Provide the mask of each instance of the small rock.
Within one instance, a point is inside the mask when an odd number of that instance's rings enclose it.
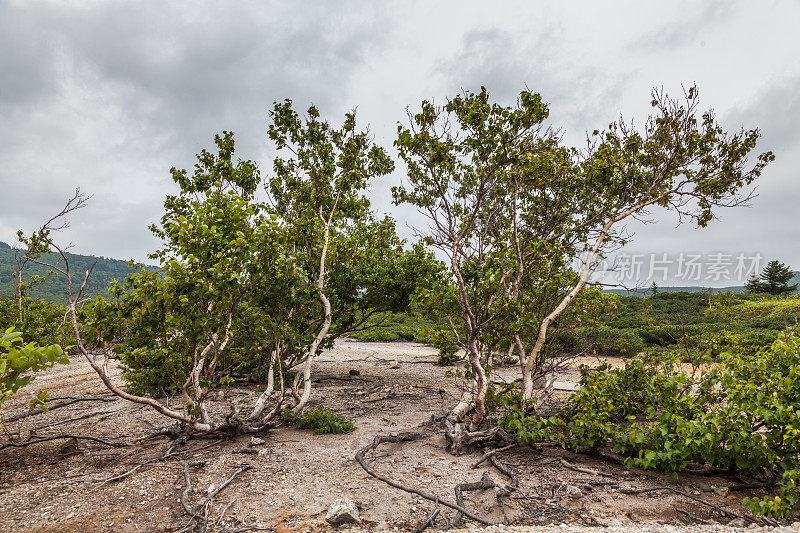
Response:
[[[65,456],[74,455],[82,453],[82,451],[80,447],[77,439],[73,437],[72,439],[71,439],[59,449],[59,456]]]
[[[800,521],[796,521],[791,524],[791,527],[796,530],[800,530]]]
[[[389,368],[392,369],[400,369],[401,367],[400,363],[396,360],[392,360],[389,365]]]
[[[731,527],[742,528],[746,527],[745,526],[745,520],[741,518],[737,518],[732,520],[727,524]]]
[[[716,486],[714,487],[713,488],[713,492],[717,495],[722,497],[726,497],[727,496],[729,492],[729,488],[727,487],[722,487]]]
[[[257,446],[265,444],[266,440],[262,439],[254,436],[250,438],[249,446]]]
[[[360,376],[360,371],[356,369],[352,369],[349,371],[349,375],[352,376]]]
[[[583,493],[579,487],[572,485],[566,485],[565,489],[564,498],[572,500],[577,500],[583,498]]]
[[[221,390],[219,391],[217,391],[216,398],[217,401],[220,401],[224,400],[225,396],[225,392]]]
[[[345,498],[335,501],[330,507],[326,515],[325,520],[333,526],[338,526],[344,524],[353,524],[360,525],[361,523],[356,505],[352,500]]]

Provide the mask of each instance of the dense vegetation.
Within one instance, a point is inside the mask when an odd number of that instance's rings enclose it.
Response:
[[[0,429],[3,429],[2,406],[6,399],[16,393],[24,386],[34,380],[36,373],[57,364],[67,364],[69,360],[61,347],[57,345],[40,346],[37,342],[24,342],[22,333],[11,327],[4,331],[0,338]],[[47,392],[41,392],[31,400],[31,406],[44,404],[47,399]]]
[[[622,296],[608,293],[601,295],[599,305],[587,310],[582,324],[562,332],[559,337],[559,349],[574,352],[588,352],[610,356],[632,356],[646,350],[674,352],[684,357],[687,349],[694,351],[701,349],[714,356],[729,348],[739,348],[751,353],[772,343],[785,328],[800,323],[800,295],[779,296],[718,293],[709,297],[708,293],[661,292],[646,297]],[[381,341],[410,340],[431,344],[435,335],[447,330],[417,312],[392,314],[386,313],[373,318],[370,329],[349,333],[356,339]]]
[[[778,484],[777,495],[747,500],[754,512],[790,517],[800,503],[800,459],[797,452],[800,441],[800,336],[796,330],[788,329],[770,346],[753,354],[731,351],[721,354],[717,363],[701,369],[700,365],[710,361],[700,356],[694,361],[690,371],[681,370],[673,358],[639,356],[629,359],[621,369],[613,369],[606,365],[595,368],[583,367],[580,387],[560,414],[546,418],[528,415],[514,408],[500,421],[504,427],[515,432],[522,443],[534,444],[543,440],[555,441],[572,450],[601,452],[608,449],[623,456],[628,467],[654,468],[671,474],[711,467],[721,472],[749,477],[765,484]]]
[[[412,246],[398,238],[393,219],[376,217],[365,194],[370,181],[394,171],[394,160],[357,125],[354,111],[338,126],[324,120],[314,106],[299,114],[289,100],[274,103],[267,131],[276,153],[270,177],[264,180],[254,162],[236,158],[233,133],[215,136],[215,150],[199,152],[194,170],[171,169],[178,191],[166,197],[161,222],[150,228],[163,244],[151,257],[161,263],[158,272],[142,268],[111,286],[108,298],[97,297],[73,274],[84,269],[57,244],[55,219],[82,207],[87,198],[78,191],[59,215],[22,241],[27,257],[47,264],[68,280],[64,313],[78,349],[114,395],[150,407],[179,423],[185,431],[210,434],[262,433],[280,414],[290,424],[324,433],[351,432],[353,423],[326,410],[308,410],[314,359],[340,336],[425,340],[440,350],[440,364],[452,363],[458,348],[466,355],[460,399],[443,421],[453,453],[495,438],[500,430],[487,429],[487,409],[505,412],[499,423],[525,443],[554,439],[571,449],[615,450],[632,466],[653,467],[672,473],[701,465],[743,474],[778,486],[778,496],[752,502],[755,511],[790,515],[800,502],[797,453],[800,350],[796,334],[800,297],[662,292],[645,298],[604,294],[588,282],[603,253],[628,241],[618,224],[660,206],[703,228],[719,209],[745,203],[749,187],[773,158],[770,152],[754,155],[759,130],[724,131],[711,112],[699,113],[694,86],[678,101],[653,92],[653,115],[637,130],[622,120],[592,134],[586,150],[563,145],[562,137],[544,125],[550,111],[539,95],[524,90],[512,107],[493,103],[485,89],[456,96],[440,107],[427,100],[399,127],[395,144],[406,167],[407,181],[392,190],[395,203],[415,205],[430,222],[422,240]],[[584,369],[580,388],[558,416],[541,416],[548,394],[547,379],[567,355],[578,353],[628,356],[624,369]],[[224,415],[208,407],[211,392],[245,376],[265,383],[248,413],[237,408]],[[44,339],[50,330],[36,316],[53,316],[58,308],[39,310],[32,299],[21,300],[29,318],[10,313],[26,334]],[[520,378],[499,392],[489,378],[498,355],[517,360]],[[91,349],[122,359],[126,389],[114,383]],[[163,403],[152,396],[180,393],[183,405]],[[446,264],[435,261],[432,248],[446,255]],[[692,364],[692,373],[680,371],[679,359]]]

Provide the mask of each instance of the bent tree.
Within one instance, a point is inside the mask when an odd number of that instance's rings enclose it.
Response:
[[[654,90],[651,103],[655,113],[638,129],[622,121],[611,124],[607,130],[594,132],[585,150],[563,147],[557,137],[541,125],[549,113],[538,94],[522,91],[514,107],[491,103],[486,90],[456,96],[442,108],[423,101],[420,112],[409,116],[410,126],[399,126],[396,144],[408,168],[408,184],[394,189],[395,201],[415,204],[430,222],[425,240],[447,254],[458,300],[457,320],[462,321],[465,338],[458,339],[468,357],[474,378],[451,415],[459,421],[472,409],[471,425],[474,430],[483,418],[487,382],[485,365],[493,349],[512,344],[520,357],[523,403],[532,399],[546,367],[546,346],[563,315],[587,285],[601,255],[611,247],[625,242],[618,228],[623,220],[645,217],[654,206],[671,210],[703,227],[711,221],[717,208],[741,205],[750,198],[747,188],[774,157],[770,152],[759,154],[753,164],[748,162],[760,133],[757,129],[728,133],[719,126],[712,112],[698,113],[697,89],[692,86],[679,101]],[[571,272],[570,261],[581,257],[579,273]]]

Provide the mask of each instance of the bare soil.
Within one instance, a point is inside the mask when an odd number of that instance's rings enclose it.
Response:
[[[354,461],[354,454],[377,434],[408,430],[432,432],[430,438],[401,444],[385,444],[366,457],[375,469],[399,482],[454,502],[454,485],[479,480],[486,471],[496,482],[509,481],[488,463],[472,468],[480,454],[454,456],[445,451],[446,442],[438,424],[423,424],[447,411],[457,401],[458,379],[445,375],[454,369],[435,366],[435,349],[415,343],[368,343],[342,339],[335,348],[323,354],[315,365],[312,408],[327,408],[353,419],[357,430],[347,435],[321,435],[286,427],[268,431],[262,445],[250,446],[250,437],[211,440],[195,439],[174,448],[171,457],[140,466],[136,472],[118,481],[104,481],[161,456],[172,442],[165,437],[145,439],[166,422],[153,410],[111,397],[88,365],[77,356],[71,365],[53,368],[5,406],[5,418],[27,411],[26,400],[39,389],[49,389],[55,398],[91,396],[107,400],[82,402],[6,425],[8,430],[20,430],[23,437],[65,434],[94,436],[136,445],[116,448],[89,441],[58,440],[0,450],[0,531],[18,532],[82,531],[175,532],[191,524],[179,501],[184,486],[182,461],[205,461],[204,466],[192,468],[192,502],[214,489],[245,463],[254,467],[236,478],[206,509],[210,531],[320,531],[330,529],[323,517],[333,501],[347,496],[359,504],[364,530],[413,529],[431,513],[434,504],[373,479]],[[685,475],[676,480],[650,471],[631,470],[596,457],[569,453],[554,447],[538,452],[525,448],[515,448],[498,454],[502,462],[520,474],[520,489],[503,502],[510,523],[525,525],[566,524],[572,527],[603,526],[660,527],[665,524],[728,523],[734,516],[719,511],[750,516],[741,499],[756,492],[726,491],[739,481],[723,477]],[[466,508],[495,523],[505,521],[492,490],[466,493]],[[226,412],[231,403],[247,408],[260,390],[256,384],[235,384],[215,398],[215,408]],[[666,489],[638,495],[624,495],[620,489],[643,489],[667,486],[687,494],[681,496]],[[573,368],[558,378],[559,387],[568,390],[578,377]],[[561,459],[604,474],[581,473],[564,467]],[[494,372],[496,378],[513,380],[517,370],[503,367]],[[452,512],[442,507],[442,515],[452,517]],[[395,359],[401,368],[389,368]]]

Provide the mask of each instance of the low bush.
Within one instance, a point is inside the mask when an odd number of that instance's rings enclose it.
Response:
[[[68,364],[69,360],[63,349],[57,345],[41,346],[34,342],[26,344],[23,340],[23,334],[12,327],[6,330],[0,339],[0,410],[6,399],[15,394],[24,386],[34,380],[36,373],[58,364]],[[46,393],[41,393],[34,398],[32,404],[43,404],[46,400]],[[0,412],[0,427],[2,427],[2,416]]]
[[[453,334],[449,330],[442,328],[432,329],[429,333],[429,344],[434,348],[439,350],[437,361],[438,366],[451,366],[458,362],[461,358],[457,354],[459,347],[454,338]]]
[[[289,410],[284,411],[284,416],[290,426],[300,429],[309,429],[313,430],[315,434],[345,434],[353,431],[355,427],[352,421],[343,416],[335,414],[329,410],[324,409],[316,410],[309,409],[299,415],[294,414]]]
[[[506,415],[500,424],[516,433],[520,442],[531,443],[541,440],[559,440],[566,448],[577,450],[610,448],[624,456],[629,467],[654,468],[666,473],[676,474],[698,465],[709,465],[722,470],[771,482],[775,487],[774,495],[746,500],[754,512],[789,517],[800,507],[800,333],[789,328],[768,348],[754,354],[731,352],[721,353],[718,364],[707,364],[704,371],[691,374],[680,370],[675,360],[642,356],[628,360],[623,368],[611,369],[606,365],[593,369],[583,367],[579,391],[574,394],[562,416],[546,419],[525,415],[520,409]]]

